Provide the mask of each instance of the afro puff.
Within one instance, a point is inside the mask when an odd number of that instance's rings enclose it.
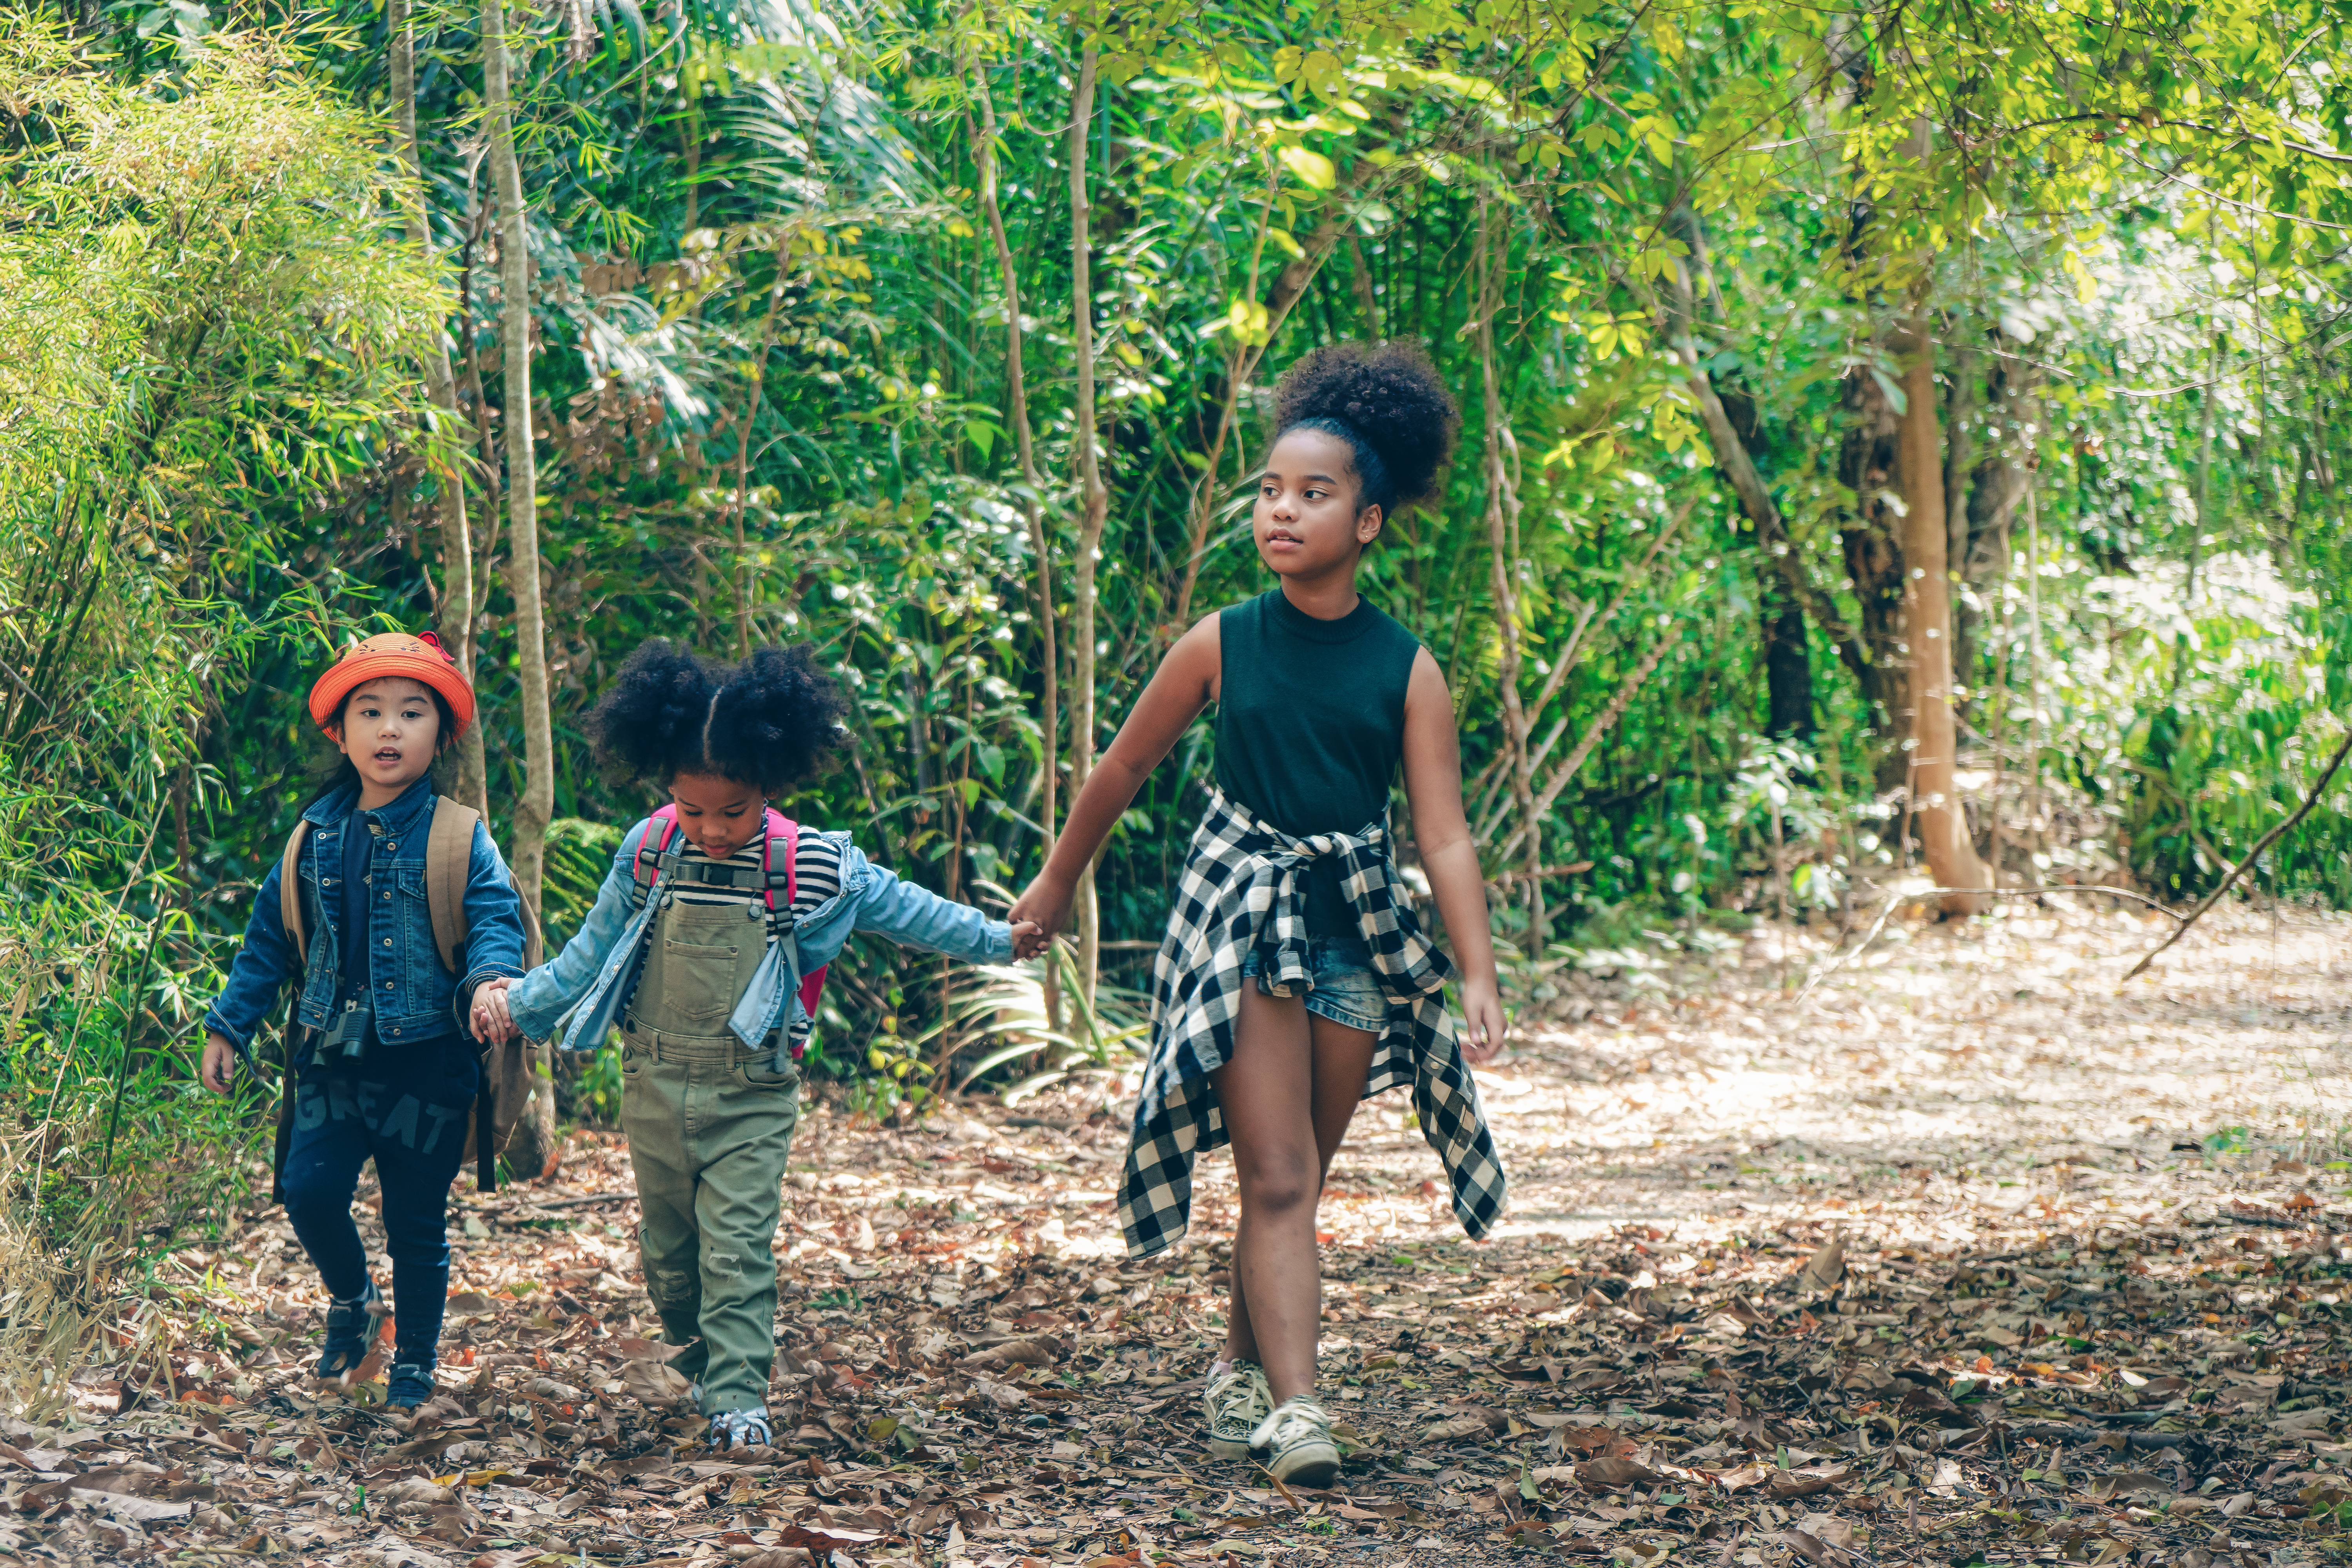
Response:
[[[739,667],[700,658],[681,646],[656,637],[642,645],[624,664],[592,715],[591,729],[598,758],[614,777],[666,784],[680,773],[714,774],[772,792],[812,774],[846,739],[841,723],[847,702],[833,680],[816,666],[813,645],[759,648]]]
[[[1418,346],[1394,342],[1373,347],[1344,342],[1316,349],[1293,363],[1276,384],[1276,427],[1283,434],[1302,426],[1324,431],[1349,442],[1354,449],[1360,488],[1360,508],[1379,504],[1385,513],[1428,495],[1436,473],[1449,457],[1459,421],[1459,412],[1428,356]]]

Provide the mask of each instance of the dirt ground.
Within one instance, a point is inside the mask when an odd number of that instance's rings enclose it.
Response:
[[[2345,1278],[2352,1263],[2352,921],[2301,910],[2220,912],[2119,994],[2120,973],[2163,933],[2162,917],[2018,907],[1989,921],[1890,926],[1831,968],[1834,932],[1759,933],[1727,951],[1556,977],[1568,1023],[1534,1029],[1479,1082],[1514,1184],[1510,1214],[1488,1242],[1462,1238],[1402,1094],[1365,1106],[1325,1199],[1326,1393],[1351,1456],[1333,1490],[1297,1493],[1200,1447],[1197,1394],[1221,1321],[1233,1185],[1224,1155],[1205,1162],[1188,1244],[1138,1264],[1119,1257],[1112,1197],[1125,1148],[1124,1115],[1094,1098],[957,1104],[904,1130],[864,1127],[824,1105],[803,1119],[781,1237],[777,1449],[714,1455],[676,1395],[636,1276],[626,1158],[615,1137],[580,1135],[554,1184],[458,1202],[463,1229],[438,1399],[412,1424],[382,1413],[380,1383],[326,1389],[308,1379],[323,1300],[279,1214],[257,1211],[228,1247],[182,1253],[136,1343],[172,1349],[78,1373],[72,1408],[38,1426],[0,1417],[0,1551],[32,1562],[443,1565],[751,1563],[753,1568],[1138,1568],[1161,1562],[1379,1568],[1551,1554],[1650,1568],[1675,1556],[1753,1568],[1856,1563],[2315,1563],[2352,1553]]]

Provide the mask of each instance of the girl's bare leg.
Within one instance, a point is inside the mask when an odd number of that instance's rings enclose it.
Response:
[[[1322,1183],[1360,1098],[1378,1037],[1307,1014],[1301,999],[1265,996],[1251,984],[1244,985],[1234,1058],[1213,1076],[1235,1160],[1242,1211],[1236,1232],[1225,1360],[1245,1357],[1260,1362],[1276,1402],[1313,1392],[1320,1305],[1319,1261],[1314,1222]]]

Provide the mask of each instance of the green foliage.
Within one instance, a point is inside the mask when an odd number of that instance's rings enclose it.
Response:
[[[377,219],[386,191],[373,119],[313,74],[309,58],[281,37],[215,37],[167,81],[139,82],[51,20],[17,10],[0,17],[0,796],[9,826],[0,837],[0,975],[10,999],[0,1029],[0,1096],[11,1125],[33,1130],[0,1151],[0,1232],[30,1238],[41,1267],[99,1289],[122,1264],[218,1220],[254,1184],[268,1124],[256,1085],[216,1098],[194,1083],[195,1021],[221,981],[223,909],[204,902],[174,840],[210,807],[243,815],[240,851],[260,863],[287,808],[268,796],[225,797],[226,772],[199,760],[198,734],[276,648],[318,648],[373,595],[301,576],[288,559],[323,514],[388,481],[386,460],[416,410],[414,352],[441,310],[436,279],[387,244]]]
[[[28,975],[106,961],[124,1005],[46,984],[18,993],[24,1039],[68,1040],[69,994],[128,1047],[67,1074],[173,1059],[287,826],[317,749],[299,704],[320,656],[358,626],[424,624],[446,577],[433,476],[463,456],[495,821],[520,786],[520,695],[492,488],[502,310],[530,310],[560,818],[548,845],[551,942],[577,929],[621,833],[651,803],[597,776],[582,732],[608,671],[643,638],[814,641],[844,673],[856,746],[784,805],[954,897],[994,905],[1035,869],[1052,736],[1066,763],[1081,515],[1075,311],[1090,312],[1106,478],[1097,612],[1098,752],[1183,621],[1263,589],[1235,484],[1273,433],[1267,386],[1320,342],[1381,335],[1429,345],[1466,411],[1442,493],[1392,521],[1361,574],[1436,657],[1456,695],[1473,823],[1506,935],[1527,931],[1506,684],[1529,715],[1538,783],[1592,741],[1538,817],[1554,936],[1520,978],[1535,1000],[1566,965],[1638,976],[1760,914],[1841,908],[1855,880],[1906,862],[1901,510],[1891,427],[1906,406],[1904,330],[1935,338],[1954,552],[1963,786],[2012,877],[2127,877],[2167,898],[2209,886],[2294,804],[2347,712],[2344,87],[2333,15],[2311,7],[875,7],[514,8],[534,288],[499,297],[494,206],[474,151],[480,80],[472,7],[416,5],[417,120],[436,270],[396,227],[382,13],[356,0],[250,34],[222,6],[0,22],[0,784]],[[1215,756],[1206,722],[1183,740],[1113,833],[1098,875],[1109,984],[1058,1031],[1039,975],[971,974],[855,944],[835,966],[810,1070],[853,1080],[877,1114],[971,1082],[1018,1091],[1124,1066],[1146,962]],[[2352,822],[2326,804],[2255,877],[2266,893],[2352,896]],[[1018,288],[1034,486],[1024,475],[1005,362],[1008,308],[971,139],[986,117]],[[1090,205],[1091,297],[1074,300],[1069,104],[1083,49],[1098,51],[1097,119],[1079,129]],[[1701,389],[1721,403],[1781,518],[1776,540],[1742,512]],[[1030,507],[1054,565],[1064,712],[1046,712]],[[446,331],[459,416],[422,418],[419,350]],[[569,1086],[576,1110],[609,1117],[609,1063]]]

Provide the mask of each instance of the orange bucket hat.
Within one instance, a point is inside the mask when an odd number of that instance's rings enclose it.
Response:
[[[309,698],[310,715],[323,729],[335,721],[347,697],[361,685],[377,678],[400,677],[414,679],[439,693],[447,702],[455,721],[452,740],[473,721],[475,693],[435,634],[426,634],[386,633],[352,642],[314,684]]]

